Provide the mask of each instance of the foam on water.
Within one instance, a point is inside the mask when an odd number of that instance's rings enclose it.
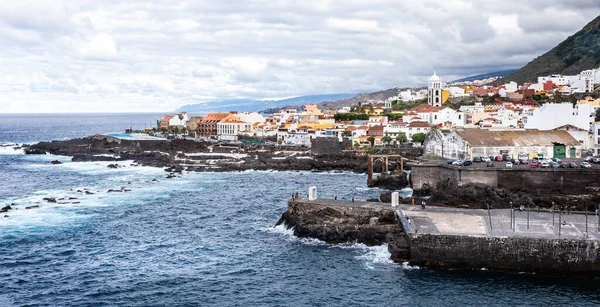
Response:
[[[24,154],[24,153],[23,149],[15,149],[11,146],[0,146],[0,155],[20,155]],[[17,146],[16,144],[15,146]]]

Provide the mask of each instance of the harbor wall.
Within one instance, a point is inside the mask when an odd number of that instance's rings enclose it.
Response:
[[[504,188],[508,189],[517,188],[525,188],[538,193],[558,193],[573,194],[584,193],[590,187],[599,187],[600,183],[597,179],[600,174],[600,170],[596,169],[523,169],[485,168],[465,167],[435,164],[412,164],[411,181],[414,189],[421,189],[425,183],[434,189],[439,182],[450,180],[456,182],[459,186],[470,183],[481,183],[496,188]]]
[[[600,243],[595,240],[573,240],[518,237],[498,237],[453,235],[419,234],[409,233],[410,264],[432,267],[479,269],[484,268],[557,274],[564,274],[589,275],[596,276],[600,275]]]

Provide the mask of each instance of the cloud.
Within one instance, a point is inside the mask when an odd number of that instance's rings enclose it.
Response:
[[[115,40],[111,35],[105,34],[96,34],[87,41],[80,49],[80,53],[83,58],[93,60],[111,60],[116,58],[118,54],[118,49],[117,44]]]
[[[303,95],[379,90],[401,85],[423,85],[434,68],[446,80],[474,74],[519,67],[553,47],[597,16],[600,9],[597,0],[477,0],[428,0],[407,2],[390,0],[220,1],[114,0],[98,1],[0,1],[0,56],[4,61],[0,68],[0,112],[99,111],[171,111],[182,105],[210,100],[241,98],[257,99]]]

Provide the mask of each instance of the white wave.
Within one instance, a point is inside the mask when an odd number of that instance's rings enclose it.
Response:
[[[264,231],[276,234],[285,237],[288,241],[301,243],[302,244],[314,246],[325,246],[329,245],[325,242],[314,238],[302,238],[295,236],[293,228],[287,228],[287,225],[281,224],[274,227],[270,227],[262,229]]]
[[[415,265],[416,266],[411,266],[408,262],[404,262],[402,263],[402,267],[403,269],[412,270],[416,270],[420,269],[420,267]]]
[[[23,149],[17,149],[15,150],[13,146],[0,146],[0,155],[19,155],[24,154],[24,153]],[[18,145],[13,145],[16,146]]]

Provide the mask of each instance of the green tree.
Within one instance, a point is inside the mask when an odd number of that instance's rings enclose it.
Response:
[[[422,144],[424,142],[425,138],[425,134],[423,133],[417,133],[412,136],[412,140],[415,142],[420,142]]]
[[[179,114],[179,119],[182,120],[184,119],[184,115],[183,114]]]
[[[389,136],[385,136],[382,138],[382,142],[384,142],[384,143],[389,145],[389,144],[393,139]]]
[[[360,145],[359,142],[354,142],[354,148],[357,149],[361,146]]]
[[[371,145],[372,148],[374,146],[375,138],[374,136],[369,136],[367,139]]]
[[[407,136],[404,134],[398,134],[400,135],[396,136],[396,140],[400,143],[403,143],[407,141]]]
[[[344,131],[343,130],[343,135],[347,137],[348,137],[352,136],[352,132],[350,131],[346,131],[348,130]]]

